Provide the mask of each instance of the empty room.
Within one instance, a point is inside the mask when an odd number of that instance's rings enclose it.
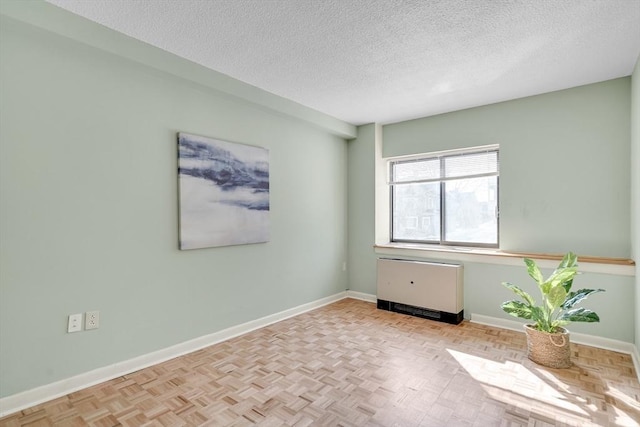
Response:
[[[640,247],[640,0],[0,0],[0,427],[37,426],[640,426],[640,282],[636,268]]]

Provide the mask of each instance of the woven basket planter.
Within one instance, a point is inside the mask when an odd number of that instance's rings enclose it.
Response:
[[[532,325],[524,325],[525,331],[527,335],[528,358],[534,362],[541,365],[552,368],[568,368],[571,366],[569,332],[563,328],[557,333],[549,333],[536,330]]]

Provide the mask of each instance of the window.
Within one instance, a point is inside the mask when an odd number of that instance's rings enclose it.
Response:
[[[392,205],[391,232],[393,242],[413,242],[437,244],[498,247],[498,208],[499,154],[497,145],[475,149],[454,152],[427,154],[423,156],[392,160],[390,164],[390,181]]]

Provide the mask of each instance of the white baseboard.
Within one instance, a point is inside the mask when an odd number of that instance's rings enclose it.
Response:
[[[251,321],[150,353],[84,373],[9,396],[0,399],[0,418],[24,409],[71,393],[139,370],[204,348],[272,324],[332,303],[347,297],[346,291]]]
[[[627,354],[631,356],[634,364],[635,372],[640,382],[640,356],[637,348],[634,344],[592,335],[570,332],[571,341],[576,343]],[[523,323],[514,320],[510,320],[471,313],[471,322],[489,326],[512,330],[524,333]]]
[[[635,370],[638,378],[639,383],[640,381],[640,355],[638,351],[638,347],[634,345],[632,345],[632,349],[630,353],[631,356],[633,361]]]
[[[376,302],[376,295],[352,291],[346,291],[277,313],[163,349],[111,365],[97,369],[0,399],[0,418],[21,410],[68,394],[136,371],[201,349],[312,310],[332,303],[348,297],[369,302]],[[630,354],[640,381],[640,356],[636,347],[630,343],[584,334],[571,333],[572,341],[577,343]],[[471,322],[523,332],[522,323],[483,315],[471,314]]]
[[[346,297],[361,300],[363,301],[376,303],[377,301],[377,297],[376,295],[359,292],[355,291],[347,290],[346,293]]]
[[[571,332],[571,340],[576,343],[614,351],[629,354],[632,358],[638,380],[640,381],[640,354],[637,347],[631,343],[585,334]],[[474,323],[482,324],[493,327],[497,327],[524,333],[523,324],[517,321],[499,318],[472,313],[470,321]],[[374,303],[377,302],[377,295],[364,293],[348,290],[345,297],[352,298]]]

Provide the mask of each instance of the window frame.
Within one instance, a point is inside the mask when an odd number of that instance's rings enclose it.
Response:
[[[387,159],[387,183],[389,187],[389,228],[390,234],[389,239],[391,243],[400,243],[434,245],[445,247],[451,246],[481,248],[499,248],[500,240],[500,155],[499,144],[455,150],[451,150],[407,156],[400,156]],[[446,182],[455,180],[477,178],[495,176],[496,180],[496,243],[467,242],[443,239],[446,235]],[[440,240],[425,240],[399,239],[394,236],[394,186],[421,182],[438,182],[440,194],[439,196],[440,210],[439,220],[440,224]],[[457,157],[490,152],[496,152],[496,172],[478,174],[449,178],[443,176],[445,169],[444,164],[446,158]],[[394,165],[401,163],[425,161],[432,159],[438,159],[440,163],[440,177],[436,179],[428,179],[397,183],[393,179]]]

